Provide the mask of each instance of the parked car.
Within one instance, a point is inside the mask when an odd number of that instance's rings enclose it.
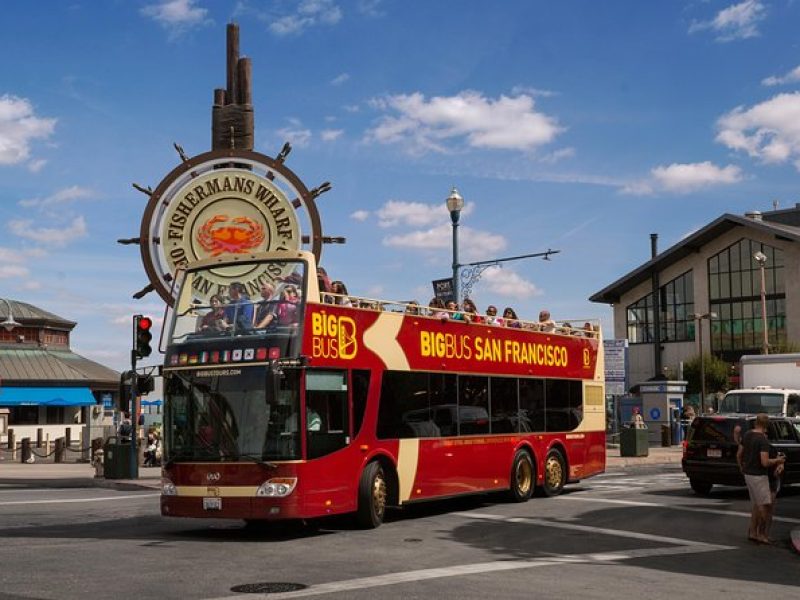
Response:
[[[755,415],[703,415],[695,418],[689,428],[682,461],[682,469],[689,479],[690,486],[697,494],[708,495],[715,484],[721,485],[744,486],[745,482],[736,462],[736,456],[739,441],[745,432],[753,428]],[[781,479],[783,485],[800,482],[800,430],[796,425],[796,419],[771,415],[767,435],[770,442],[776,449],[786,455],[785,469]]]

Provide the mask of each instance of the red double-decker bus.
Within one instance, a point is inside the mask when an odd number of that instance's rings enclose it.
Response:
[[[313,255],[302,251],[200,261],[180,273],[163,368],[165,411],[162,510],[163,516],[231,518],[253,521],[306,518],[353,512],[363,527],[378,527],[388,506],[476,493],[506,491],[515,501],[526,501],[538,486],[547,495],[558,495],[565,485],[605,471],[605,421],[602,347],[599,329],[539,331],[523,321],[516,327],[487,325],[430,317],[403,303],[333,299],[333,303],[321,302]]]

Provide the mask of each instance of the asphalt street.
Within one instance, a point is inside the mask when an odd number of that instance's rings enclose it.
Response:
[[[709,598],[800,597],[800,558],[786,545],[791,528],[800,527],[800,489],[789,488],[780,499],[772,535],[780,541],[776,546],[757,546],[745,540],[749,507],[745,489],[717,487],[708,499],[693,495],[677,464],[620,468],[573,486],[561,497],[514,504],[494,495],[424,504],[390,514],[387,522],[377,530],[360,531],[344,518],[258,529],[227,521],[166,519],[159,515],[157,491],[148,489],[58,488],[0,479],[0,598],[114,598],[132,595],[145,598],[289,598],[315,596],[335,599],[387,597],[394,598],[672,598],[688,595]]]

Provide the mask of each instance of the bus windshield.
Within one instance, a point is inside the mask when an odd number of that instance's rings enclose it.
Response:
[[[300,439],[297,432],[297,417],[299,413],[299,370],[286,369],[274,371],[267,367],[254,365],[221,369],[189,369],[171,372],[165,376],[165,394],[168,399],[165,417],[165,460],[169,462],[194,461],[263,461],[296,459],[300,457]]]
[[[307,262],[300,260],[264,259],[250,263],[245,261],[225,265],[213,264],[191,269],[184,273],[175,307],[168,343],[175,350],[183,349],[188,353],[205,350],[227,350],[226,342],[236,339],[239,346],[247,339],[256,344],[277,349],[279,357],[298,356],[301,337],[301,328],[304,317],[307,283]]]

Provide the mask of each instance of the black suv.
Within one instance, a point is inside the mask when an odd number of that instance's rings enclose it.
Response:
[[[738,439],[747,431],[753,428],[755,415],[714,415],[696,417],[691,424],[687,434],[682,461],[682,467],[689,479],[692,490],[701,495],[707,495],[714,484],[744,486],[744,479],[737,465],[736,458],[738,447]],[[767,435],[774,448],[786,455],[785,469],[782,478],[782,484],[800,483],[800,432],[795,426],[795,419],[784,417],[771,417]]]

